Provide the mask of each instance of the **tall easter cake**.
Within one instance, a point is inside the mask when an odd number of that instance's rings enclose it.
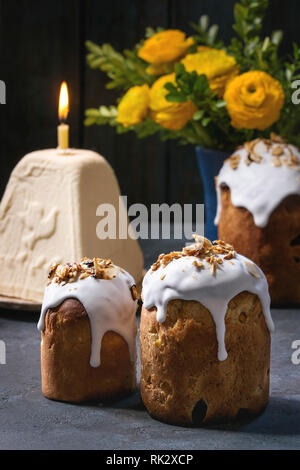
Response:
[[[96,228],[99,219],[96,215],[97,206],[110,203],[115,208],[118,234],[118,225],[119,215],[127,221],[127,214],[124,206],[119,209],[119,187],[113,170],[104,158],[95,152],[84,150],[73,150],[65,154],[59,154],[55,148],[27,154],[18,164],[12,173],[0,206],[0,295],[38,302],[42,301],[45,281],[50,264],[65,263],[71,259],[79,259],[85,256],[93,258],[95,255],[104,258],[113,258],[117,264],[123,266],[138,282],[142,279],[143,257],[137,241],[130,238],[124,239],[109,239],[101,240],[97,237]]]
[[[257,139],[247,143],[236,151],[224,164],[217,178],[217,185],[218,206],[215,222],[218,226],[218,235],[227,242],[233,244],[240,253],[250,258],[261,267],[268,280],[272,302],[276,304],[288,303],[293,304],[300,302],[300,291],[299,287],[300,269],[300,151],[294,146],[288,144],[279,137],[273,134],[270,139]]]
[[[144,404],[153,417],[175,424],[194,424],[223,419],[233,419],[246,410],[252,414],[259,413],[268,404],[270,365],[270,336],[269,331],[273,330],[267,281],[262,271],[250,260],[236,253],[232,247],[220,240],[213,243],[206,239],[196,236],[195,243],[179,251],[160,256],[147,273],[143,281],[143,307],[141,321],[141,391]]]

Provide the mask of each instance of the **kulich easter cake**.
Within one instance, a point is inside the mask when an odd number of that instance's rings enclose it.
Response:
[[[71,402],[81,402],[91,400],[108,399],[128,394],[136,388],[136,322],[137,296],[134,279],[124,270],[114,265],[111,261],[97,258],[91,259],[85,258],[79,263],[52,266],[49,276],[49,282],[46,288],[38,327],[41,332],[41,354],[42,392],[47,398]]]
[[[106,160],[99,154],[88,150],[76,149],[69,150],[66,154],[58,153],[57,148],[33,152],[22,158],[13,171],[0,205],[0,295],[41,303],[49,266],[58,263],[63,264],[71,260],[80,259],[85,256],[92,257],[99,252],[103,258],[111,258],[130,273],[138,283],[142,280],[143,256],[137,241],[131,238],[98,238],[96,231],[97,225],[101,219],[97,214],[97,208],[103,204],[110,204],[116,212],[116,220],[128,221],[125,205],[119,205],[120,190],[113,170]]]
[[[266,278],[260,268],[244,256],[237,254],[229,244],[219,241],[213,243],[202,237],[195,236],[195,243],[179,251],[160,256],[144,277],[142,295],[144,304],[142,312],[140,337],[141,345],[141,392],[143,401],[149,413],[155,418],[174,424],[193,425],[226,419],[234,419],[247,410],[252,415],[262,411],[268,403],[269,395],[270,360],[270,332],[274,328],[270,313],[270,300]]]
[[[300,303],[300,291],[299,287],[300,271],[300,152],[296,147],[288,144],[279,137],[273,134],[270,139],[257,139],[242,146],[225,162],[217,178],[218,209],[215,222],[218,226],[218,236],[227,242],[234,245],[237,251],[250,258],[261,267],[267,278],[269,284],[271,299],[274,304],[295,304]]]

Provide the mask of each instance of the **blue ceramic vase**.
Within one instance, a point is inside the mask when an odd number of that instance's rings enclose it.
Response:
[[[214,220],[216,213],[217,203],[217,199],[215,187],[215,176],[217,176],[222,166],[225,159],[229,157],[230,153],[205,148],[197,146],[196,149],[196,154],[198,166],[203,184],[204,192],[205,218],[205,236],[212,241],[217,239],[217,228],[214,224]]]

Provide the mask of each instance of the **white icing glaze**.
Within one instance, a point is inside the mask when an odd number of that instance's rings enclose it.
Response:
[[[90,365],[97,368],[100,364],[100,355],[102,339],[106,332],[113,331],[117,333],[127,341],[132,362],[136,361],[136,319],[137,301],[133,300],[130,288],[136,283],[131,275],[122,270],[118,272],[117,276],[111,280],[97,279],[91,276],[85,278],[74,282],[64,284],[52,283],[47,286],[45,290],[40,319],[38,325],[40,331],[44,330],[45,317],[47,310],[58,306],[65,300],[71,298],[79,300],[84,307],[89,317],[91,329],[91,335],[92,339]]]
[[[237,207],[241,207],[245,208],[253,215],[254,219],[255,225],[262,228],[267,225],[270,215],[287,196],[294,194],[300,195],[300,187],[299,172],[296,167],[288,167],[283,164],[280,166],[273,166],[271,160],[275,158],[272,154],[272,150],[280,144],[273,142],[269,149],[263,142],[258,142],[255,147],[255,152],[263,158],[260,163],[252,162],[248,167],[245,161],[248,152],[244,147],[233,153],[240,156],[240,163],[236,169],[232,169],[229,161],[225,161],[222,168],[219,173],[217,183],[217,212],[214,225],[218,225],[222,209],[220,185],[224,183],[230,188],[232,204]],[[300,158],[300,153],[295,146],[290,145],[285,147],[284,156],[278,157],[281,159],[289,156],[288,147],[296,157]]]
[[[253,262],[242,256],[237,254],[235,258],[223,262],[217,269],[214,276],[211,271],[211,266],[206,260],[200,259],[204,266],[201,270],[192,263],[199,259],[193,256],[186,256],[174,260],[164,267],[160,267],[155,271],[150,270],[146,273],[143,283],[143,296],[144,306],[147,310],[153,307],[157,308],[156,321],[163,323],[166,317],[168,302],[175,299],[192,300],[199,302],[210,311],[216,326],[216,333],[218,344],[218,357],[221,362],[227,358],[225,343],[225,317],[229,301],[238,294],[245,291],[255,294],[259,297],[267,325],[270,331],[274,331],[274,327],[270,312],[270,300],[267,281],[262,271]],[[225,255],[214,255],[223,259]]]

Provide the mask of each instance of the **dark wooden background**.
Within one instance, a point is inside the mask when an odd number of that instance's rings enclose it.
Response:
[[[122,193],[128,195],[129,203],[138,202],[150,203],[175,202],[185,203],[202,201],[202,188],[196,165],[193,146],[180,147],[173,143],[161,143],[155,136],[138,142],[134,134],[119,136],[109,127],[83,128],[84,108],[113,103],[117,94],[105,89],[105,75],[100,72],[89,70],[85,64],[85,40],[89,39],[98,43],[109,42],[119,50],[132,47],[143,36],[146,26],[176,27],[191,33],[189,22],[197,20],[200,15],[209,14],[214,22],[219,24],[221,37],[225,39],[231,38],[232,11],[234,0],[34,0],[0,0],[0,79],[5,81],[7,86],[7,104],[0,106],[0,198],[10,173],[17,162],[24,154],[36,149],[56,146],[57,107],[59,87],[62,80],[68,80],[71,94],[71,111],[69,117],[71,128],[71,145],[93,149],[105,156],[112,165],[119,179]],[[280,28],[285,30],[285,40],[281,50],[287,51],[293,42],[299,42],[300,0],[269,0],[271,4],[265,26],[265,32]]]

